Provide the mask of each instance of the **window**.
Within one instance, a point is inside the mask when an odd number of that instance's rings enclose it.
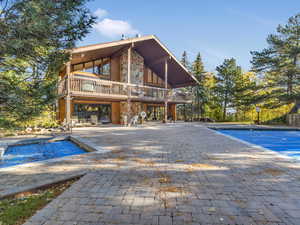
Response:
[[[157,84],[157,76],[154,72],[153,75],[153,84]]]
[[[104,58],[102,59],[98,59],[93,61],[77,64],[73,65],[73,71],[82,71],[95,74],[98,74],[100,78],[106,79],[110,79],[111,66],[110,63],[110,58]]]
[[[163,82],[161,78],[159,76],[158,79],[158,83],[161,87],[163,84]]]
[[[110,61],[106,61],[108,62],[104,62],[101,66],[101,74],[105,76],[109,76],[110,74]]]
[[[77,65],[73,65],[73,71],[82,71],[83,69],[83,64],[75,64]]]
[[[152,83],[152,73],[148,68],[148,72],[147,75],[148,73],[148,77],[147,81],[148,83]]]
[[[84,72],[94,73],[94,71],[93,62],[86,62],[88,63],[84,63]]]

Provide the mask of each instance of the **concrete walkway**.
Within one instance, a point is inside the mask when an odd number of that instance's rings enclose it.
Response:
[[[269,151],[254,148],[221,135],[200,125],[188,123],[180,123],[140,128],[102,128],[76,129],[75,134],[87,140],[112,151],[108,153],[89,158],[89,162],[92,166],[87,174],[74,184],[70,188],[31,218],[25,225],[59,225],[80,224],[84,225],[99,224],[154,224],[158,225],[207,224],[300,224],[300,165]]]

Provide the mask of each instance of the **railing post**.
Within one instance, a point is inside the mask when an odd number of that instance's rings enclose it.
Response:
[[[71,117],[71,82],[70,78],[71,70],[71,62],[67,62],[66,67],[66,74],[67,84],[67,88],[66,105],[66,124],[68,129],[70,129]]]
[[[168,115],[168,94],[167,90],[168,86],[168,58],[166,58],[165,61],[165,90],[166,88],[165,93],[165,105],[164,110],[165,108],[164,113],[164,122],[167,123]]]

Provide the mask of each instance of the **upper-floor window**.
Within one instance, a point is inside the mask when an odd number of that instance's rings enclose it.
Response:
[[[163,87],[164,87],[164,80],[161,78],[155,73],[148,68],[146,69],[145,78],[145,83],[152,86]]]
[[[106,76],[110,76],[111,67],[110,63],[110,59],[106,59],[102,61],[103,62],[99,64],[98,67],[98,74],[100,74]]]
[[[100,59],[99,59],[91,61],[73,65],[72,71],[79,71],[92,73],[97,75],[101,78],[110,80],[111,76],[111,62],[110,58],[102,58]]]

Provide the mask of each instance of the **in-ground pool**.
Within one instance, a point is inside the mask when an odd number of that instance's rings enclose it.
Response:
[[[67,156],[80,154],[87,153],[87,152],[72,142],[68,140],[61,140],[63,141],[50,142],[46,142],[35,144],[29,144],[10,146],[6,149],[4,154],[3,159],[0,159],[0,168],[3,168],[27,163],[39,161]]]
[[[300,160],[300,131],[284,130],[244,130],[222,129],[218,129],[217,131],[223,134],[231,136],[253,144],[258,145],[263,147],[294,158]]]

